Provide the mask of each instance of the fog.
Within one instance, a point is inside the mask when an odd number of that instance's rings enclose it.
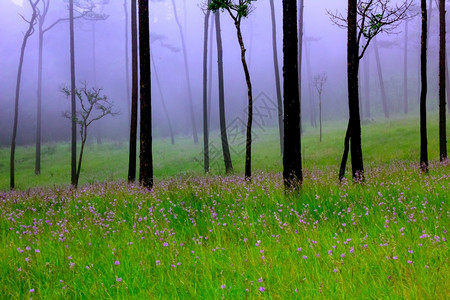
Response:
[[[123,0],[111,0],[109,4],[96,6],[96,12],[108,15],[107,20],[95,21],[80,19],[75,20],[76,83],[85,82],[90,86],[102,87],[120,115],[100,120],[92,129],[90,137],[99,136],[106,139],[127,140],[129,105],[130,101],[127,97],[125,67],[125,21]],[[345,1],[317,0],[306,0],[305,5],[303,64],[302,69],[302,118],[307,131],[313,112],[318,113],[318,96],[312,85],[312,78],[319,73],[326,73],[328,77],[323,93],[323,122],[343,120],[347,117],[346,42],[347,32],[332,23],[326,10],[345,13]],[[170,0],[150,2],[150,30],[153,37],[151,52],[155,62],[152,74],[153,130],[155,138],[168,138],[167,120],[163,111],[162,101],[165,101],[175,134],[179,136],[191,136],[191,127],[188,112],[188,95],[180,37]],[[43,68],[42,137],[44,142],[70,140],[70,121],[62,117],[62,112],[70,109],[70,102],[61,91],[61,87],[70,85],[69,36],[69,22],[63,21],[47,32],[44,37]],[[0,146],[9,146],[12,132],[16,80],[21,44],[27,25],[20,15],[28,19],[32,13],[28,1],[14,0],[0,0]],[[275,83],[273,65],[270,11],[269,0],[255,1],[255,11],[241,23],[254,90],[254,97],[264,96],[276,103]],[[178,16],[183,26],[186,42],[197,129],[201,133],[202,123],[202,77],[204,13],[200,7],[203,1],[197,0],[176,0]],[[221,17],[224,57],[226,114],[229,121],[245,117],[247,93],[235,28],[229,16],[224,13]],[[380,52],[380,59],[391,115],[403,115],[403,78],[404,24],[400,24],[394,35],[382,35],[377,38]],[[31,144],[35,142],[38,45],[38,37],[36,32],[28,41],[24,62],[19,110],[18,144]],[[419,45],[420,37],[419,16],[409,21],[408,58],[408,93],[410,114],[418,115]],[[370,116],[363,116],[363,120],[382,119],[383,115],[373,43],[361,63],[361,93],[369,87]],[[429,52],[429,90],[428,97],[431,110],[437,110],[438,26],[437,9],[432,13]],[[218,130],[218,120],[217,63],[215,41],[213,34],[211,130]],[[62,0],[52,0],[46,22],[47,27],[60,18],[68,18],[67,3]],[[275,1],[280,69],[282,68],[282,1]],[[156,84],[156,73],[161,84],[161,91]],[[363,74],[368,74],[368,87]],[[274,116],[273,127],[277,124]]]

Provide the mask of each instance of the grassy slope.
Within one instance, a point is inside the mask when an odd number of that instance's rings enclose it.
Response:
[[[401,120],[384,120],[364,125],[362,129],[363,152],[366,166],[377,166],[391,163],[397,161],[417,161],[419,156],[419,129],[416,119],[409,118]],[[70,180],[70,156],[68,144],[49,144],[43,146],[42,165],[42,172],[40,176],[34,176],[34,147],[19,147],[16,156],[16,183],[17,189],[25,189],[38,186],[55,186],[67,185]],[[156,180],[178,175],[201,175],[203,171],[202,162],[202,144],[194,145],[191,139],[179,137],[173,147],[167,139],[159,139],[154,142],[154,164]],[[126,143],[111,142],[101,145],[91,144],[86,147],[80,181],[80,185],[96,182],[123,180],[127,178],[128,148]],[[343,138],[345,134],[345,123],[325,123],[323,143],[318,143],[318,130],[307,126],[303,141],[303,157],[305,169],[320,168],[333,168],[337,170],[343,148]],[[280,172],[282,168],[276,129],[269,129],[264,131],[256,130],[257,137],[254,142],[253,153],[253,171]],[[9,184],[9,148],[0,148],[0,190],[8,190]],[[429,160],[436,160],[438,156],[438,126],[434,115],[429,123]],[[238,174],[243,173],[244,165],[244,155],[234,155],[233,156],[234,171]],[[223,163],[220,159],[220,150],[218,150],[219,157],[211,162],[212,174],[223,174]],[[212,144],[219,146],[219,142],[217,138]],[[216,132],[211,136],[217,136]]]

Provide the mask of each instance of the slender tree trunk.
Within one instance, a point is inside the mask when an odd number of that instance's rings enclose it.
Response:
[[[71,134],[72,132],[71,153],[71,184],[76,187],[76,162],[77,140],[77,134],[76,129],[77,125],[76,120],[76,91],[75,68],[75,53],[74,30],[74,13],[73,0],[69,0],[69,8],[70,30],[70,58],[71,80],[71,105],[72,125]]]
[[[348,48],[347,52],[348,66],[348,84],[349,106],[349,114],[350,140],[350,147],[352,167],[352,171],[353,181],[360,182],[364,180],[364,175],[363,160],[361,142],[361,131],[358,88],[359,50],[357,39],[357,0],[349,0],[348,11]]]
[[[128,182],[134,182],[136,178],[136,173],[137,135],[138,93],[138,48],[137,25],[137,5],[136,0],[131,0],[131,25],[132,47],[132,92],[131,111],[131,115],[129,151],[129,159]]]
[[[144,0],[139,0],[139,44],[140,78],[140,109],[141,113],[140,124],[140,173],[139,178],[140,184],[149,189],[153,188],[153,169],[152,146],[152,124],[151,89],[151,71],[150,48],[149,12],[149,2]]]
[[[446,92],[447,98],[446,96],[447,102],[447,107],[449,114],[450,112],[450,105],[448,105],[448,104],[450,100],[450,78],[449,74],[448,59],[448,55],[446,54],[446,88]]]
[[[151,58],[151,62],[153,66],[156,82],[159,91],[162,107],[163,107],[163,111],[168,123],[169,132],[171,139],[171,144],[174,145],[175,143],[173,130],[170,119],[168,111],[165,103],[165,99],[162,90],[161,84],[154,59],[152,54]]]
[[[389,111],[387,98],[386,93],[381,65],[381,64],[377,40],[375,37],[374,42],[375,57],[376,59],[377,69],[380,87],[382,104],[383,107],[383,111],[386,118],[389,119]]]
[[[272,27],[272,37],[273,55],[274,69],[276,89],[277,98],[278,114],[278,123],[279,127],[280,145],[281,153],[283,153],[283,138],[284,140],[283,133],[284,132],[283,125],[283,116],[281,86],[278,58],[277,36],[276,29],[276,21],[274,4],[274,0],[270,0],[271,13]]]
[[[219,115],[220,123],[221,139],[224,161],[226,174],[233,171],[231,155],[230,153],[227,132],[225,112],[225,104],[224,87],[223,56],[223,52],[221,32],[220,14],[218,12],[214,13],[215,17],[216,36],[217,48],[218,75],[219,95]]]
[[[322,94],[320,91],[319,96],[319,118],[320,134],[320,142],[322,142]]]
[[[209,63],[208,67],[209,71],[208,78],[208,113],[207,111],[208,117],[208,134],[211,127],[210,126],[211,116],[212,96],[212,82],[213,68],[212,70],[213,64],[213,45],[214,47],[213,38],[214,26],[215,22],[215,18],[211,18],[211,23],[209,35],[209,50],[210,48],[209,55]]]
[[[43,55],[43,40],[44,36],[43,29],[43,22],[42,18],[39,22],[39,31],[38,33],[39,37],[38,70],[38,76],[37,99],[37,119],[36,134],[35,167],[35,174],[39,175],[41,171],[41,132],[42,110],[42,89]]]
[[[350,127],[350,123],[349,123],[347,128],[344,143],[344,151],[343,156],[341,162],[339,173],[339,181],[342,182],[342,181],[345,176],[346,166],[348,158],[349,149],[350,145],[351,132]]]
[[[179,30],[182,47],[184,60],[185,75],[186,77],[188,92],[189,106],[191,122],[193,132],[193,136],[194,142],[196,145],[198,142],[198,136],[196,127],[194,111],[193,104],[193,98],[192,94],[190,78],[189,71],[187,51],[185,40],[182,27],[180,21],[179,21],[176,9],[175,0],[172,0],[172,3],[174,12],[174,16]]]
[[[84,151],[85,144],[87,139],[87,126],[83,125],[80,126],[84,126],[83,135],[82,133],[81,140],[81,147],[78,162],[77,172],[76,177],[75,188],[78,187],[80,173],[81,171],[82,160]]]
[[[300,29],[300,39],[298,35],[297,20],[297,5],[296,0],[283,0],[283,65],[284,113],[284,144],[283,167],[283,179],[286,190],[298,190],[301,186],[303,179],[301,153],[300,110],[299,64],[301,57],[299,53],[299,39],[302,40],[302,32]],[[302,11],[302,1],[301,0],[300,9]]]
[[[34,25],[36,24],[37,12],[36,6],[39,0],[35,2],[30,2],[33,11],[31,19],[30,19],[28,28],[24,36],[22,43],[19,61],[16,84],[16,86],[14,116],[13,130],[11,146],[10,165],[10,188],[12,191],[15,187],[15,153],[17,132],[18,120],[19,101],[20,95],[20,90],[22,71],[25,51],[28,39],[32,35],[34,31]]]
[[[204,152],[204,172],[209,174],[209,143],[208,120],[208,60],[208,37],[209,21],[211,12],[208,8],[205,13],[204,26],[204,38],[203,61],[203,132]],[[211,0],[208,0],[208,5],[210,4]]]
[[[243,40],[240,26],[240,22],[234,24],[236,25],[238,41],[241,49],[241,60],[243,67],[245,75],[248,91],[248,116],[246,132],[246,146],[245,169],[245,180],[251,180],[251,158],[252,136],[252,131],[253,109],[253,102],[252,85],[250,75],[245,56],[246,50]]]
[[[298,55],[298,75],[299,97],[299,120],[300,132],[302,132],[302,107],[301,103],[302,95],[302,65],[303,43],[303,37],[304,35],[303,30],[303,26],[304,4],[304,0],[298,0],[298,51],[297,49]],[[300,138],[300,142],[301,144],[301,140]]]
[[[421,84],[420,107],[420,137],[421,141],[420,146],[420,162],[421,170],[426,173],[428,172],[428,160],[427,137],[427,123],[426,125],[427,117],[426,107],[427,87],[427,34],[428,36],[427,27],[427,15],[426,0],[421,0],[422,18],[421,50]]]
[[[440,152],[440,161],[445,161],[447,158],[447,149],[446,126],[446,76],[445,72],[446,68],[446,21],[445,16],[446,12],[445,5],[445,0],[439,0],[440,31],[439,64],[439,130]]]
[[[404,113],[408,115],[408,82],[407,78],[408,70],[408,64],[407,66],[408,60],[408,20],[406,20],[405,23],[405,30],[404,49],[404,85],[403,83],[404,91]]]
[[[128,5],[128,1],[124,0],[124,4],[125,26],[125,70],[126,84],[127,106],[127,110],[128,124],[131,124],[131,100],[130,85],[129,54],[129,22]]]

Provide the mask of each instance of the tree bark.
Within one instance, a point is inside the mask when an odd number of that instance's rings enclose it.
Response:
[[[421,40],[421,83],[420,106],[420,165],[421,169],[424,173],[428,173],[428,160],[427,137],[427,123],[426,125],[427,117],[426,107],[427,87],[427,38],[428,34],[427,27],[427,15],[426,0],[421,0],[422,20],[421,31],[422,29]]]
[[[76,163],[77,141],[77,134],[76,129],[77,125],[76,120],[76,91],[75,68],[75,57],[74,26],[74,0],[69,0],[69,19],[70,24],[69,28],[70,32],[70,59],[71,81],[71,113],[72,117],[71,140],[71,184],[76,187]]]
[[[42,89],[43,55],[43,40],[44,36],[43,29],[43,20],[46,18],[42,19],[42,14],[39,23],[39,30],[38,34],[39,38],[38,63],[38,76],[37,99],[37,121],[36,132],[35,167],[35,175],[39,175],[41,171],[41,132],[42,110]]]
[[[383,75],[382,71],[381,64],[377,40],[375,37],[374,42],[375,57],[376,59],[377,70],[379,81],[381,94],[381,98],[382,102],[383,112],[386,118],[389,119],[389,111],[387,98],[384,83]]]
[[[209,135],[208,128],[209,130],[208,123],[208,39],[209,21],[211,12],[208,8],[205,13],[204,26],[204,38],[203,61],[203,127],[204,157],[204,172],[209,174]],[[208,0],[208,5],[210,4],[211,0]]]
[[[128,180],[130,183],[135,181],[136,175],[137,135],[138,93],[138,44],[137,21],[137,4],[136,0],[131,0],[131,26],[132,48],[132,89],[130,125],[129,159]]]
[[[125,26],[125,70],[126,84],[127,106],[127,110],[128,122],[130,125],[131,121],[131,95],[130,91],[129,58],[129,22],[128,5],[128,1],[124,0],[124,4]]]
[[[221,32],[220,15],[218,12],[214,13],[215,17],[216,38],[217,48],[218,75],[219,101],[219,119],[220,123],[221,139],[223,154],[225,169],[225,173],[230,173],[233,171],[232,162],[229,146],[227,134],[225,107],[224,84],[223,58],[223,52]]]
[[[298,190],[301,186],[303,180],[301,154],[300,114],[299,72],[298,64],[301,60],[301,56],[299,56],[299,38],[301,41],[302,35],[298,38],[297,19],[297,5],[296,0],[283,0],[283,75],[284,81],[283,85],[284,93],[284,144],[283,167],[283,178],[286,191],[294,190]],[[300,11],[303,6],[300,5]]]
[[[283,133],[284,131],[283,126],[283,116],[281,88],[281,84],[279,68],[278,57],[277,37],[276,28],[276,20],[275,15],[274,0],[270,0],[271,13],[272,27],[272,38],[273,54],[274,70],[276,89],[278,112],[279,135],[280,137],[280,149],[283,154],[283,138],[284,140]]]
[[[153,169],[152,146],[152,120],[151,97],[151,71],[150,48],[149,12],[149,2],[144,0],[139,0],[139,50],[140,72],[140,109],[141,113],[140,124],[140,173],[139,178],[140,184],[149,189],[153,188]]]
[[[19,61],[16,83],[15,101],[13,130],[11,146],[10,165],[10,188],[12,191],[15,187],[15,153],[17,132],[18,120],[19,101],[20,95],[20,90],[22,71],[26,46],[29,37],[33,34],[37,16],[37,11],[36,7],[39,0],[34,1],[36,2],[30,2],[31,7],[33,11],[30,21],[28,21],[29,25],[27,30],[24,35],[22,43]]]
[[[189,107],[191,123],[193,134],[194,143],[197,144],[198,142],[198,137],[196,125],[195,121],[195,117],[193,105],[193,99],[189,72],[189,68],[187,54],[187,50],[184,36],[181,24],[178,18],[178,15],[176,9],[175,0],[172,0],[172,3],[174,12],[174,16],[179,30],[182,47],[184,62],[184,66],[187,85],[188,91]]]
[[[298,50],[297,48],[298,56],[298,75],[299,97],[299,118],[300,134],[302,131],[302,107],[301,103],[302,95],[302,66],[303,44],[303,37],[304,35],[303,30],[303,26],[304,4],[304,0],[298,0]],[[300,140],[300,146],[301,144],[301,138]]]
[[[344,142],[344,151],[343,156],[341,162],[339,173],[339,181],[342,182],[342,181],[345,176],[346,166],[348,158],[349,148],[350,139],[351,135],[350,127],[350,123],[349,122],[346,132],[346,134]]]
[[[446,13],[445,6],[445,0],[439,0],[439,10],[440,30],[439,65],[439,125],[440,157],[440,161],[445,161],[447,158],[447,149],[446,126],[446,76],[445,72],[446,68],[446,21],[445,17]]]
[[[363,160],[361,142],[361,130],[359,104],[358,85],[359,53],[359,49],[357,41],[357,0],[348,0],[348,33],[347,66],[349,105],[349,116],[350,138],[350,147],[352,167],[352,174],[354,182],[362,182],[364,179],[364,175]]]

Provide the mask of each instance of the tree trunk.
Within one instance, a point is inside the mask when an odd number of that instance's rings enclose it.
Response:
[[[22,71],[25,51],[28,39],[32,35],[34,31],[34,26],[36,22],[37,15],[37,11],[36,6],[38,1],[34,3],[30,2],[33,11],[31,19],[30,19],[28,28],[23,38],[20,55],[17,75],[16,86],[15,99],[14,118],[12,140],[11,144],[10,167],[10,188],[12,191],[15,187],[15,153],[17,132],[18,120],[19,101],[20,95],[20,90]]]
[[[215,18],[211,18],[211,23],[209,35],[209,47],[210,51],[209,53],[208,78],[208,113],[207,111],[208,117],[208,125],[207,123],[208,129],[208,133],[209,133],[211,117],[212,96],[212,89],[213,61],[213,45],[214,47],[213,38],[214,26],[215,22]]]
[[[226,174],[233,171],[231,155],[230,153],[227,132],[225,112],[225,106],[224,85],[223,62],[223,52],[221,32],[220,14],[218,12],[214,13],[215,17],[216,36],[217,48],[218,75],[219,95],[219,115],[220,123],[221,139],[224,161]]]
[[[81,138],[81,147],[78,162],[77,172],[76,177],[75,188],[79,187],[78,186],[80,173],[81,171],[82,160],[84,151],[85,144],[87,139],[87,127],[85,124],[80,126],[84,126],[84,129]]]
[[[209,143],[208,120],[208,60],[208,39],[209,21],[211,12],[208,8],[205,13],[204,26],[204,38],[203,61],[203,127],[204,157],[204,172],[209,174]],[[208,0],[208,5],[210,4],[211,0]]]
[[[348,158],[349,148],[350,139],[351,135],[350,127],[350,123],[348,123],[348,126],[346,132],[344,143],[344,151],[343,156],[341,162],[339,173],[339,181],[342,182],[342,181],[345,176],[346,166]]]
[[[139,50],[140,72],[140,109],[141,113],[140,124],[140,173],[139,178],[140,184],[149,189],[153,188],[153,170],[152,147],[152,121],[151,98],[151,71],[150,48],[149,12],[149,2],[144,0],[139,0]]]
[[[297,48],[298,56],[298,75],[299,97],[299,118],[300,134],[302,131],[302,107],[301,103],[302,95],[302,65],[303,43],[303,24],[304,4],[304,0],[298,0],[298,50]],[[301,138],[300,140],[300,145],[301,143]]]
[[[283,0],[283,61],[284,117],[284,144],[283,167],[283,179],[286,190],[298,190],[301,186],[303,180],[301,154],[300,113],[299,73],[298,65],[301,60],[301,53],[299,56],[299,44],[298,39],[302,40],[301,29],[300,32],[300,38],[298,37],[297,24],[297,5],[296,0]],[[300,5],[300,12],[302,9],[302,5]]]
[[[421,0],[422,18],[421,51],[421,83],[420,106],[420,137],[421,141],[420,146],[420,162],[421,170],[426,173],[428,172],[428,160],[427,137],[427,123],[426,125],[427,117],[426,107],[427,87],[427,34],[428,36],[427,27],[427,15],[426,0]]]
[[[408,61],[408,20],[406,20],[405,23],[405,30],[404,49],[404,85],[403,83],[404,91],[404,113],[408,115],[408,79],[407,81],[408,67],[407,63]]]
[[[319,118],[320,134],[320,142],[322,142],[322,94],[320,91],[319,96]]]
[[[153,66],[156,82],[159,92],[164,114],[168,122],[169,133],[171,138],[171,144],[174,145],[175,143],[173,130],[168,112],[165,102],[165,99],[163,94],[162,91],[161,83],[160,82],[159,77],[154,59],[152,54],[151,58],[151,62]]]
[[[252,131],[253,109],[253,100],[252,87],[250,75],[245,56],[246,50],[243,40],[240,26],[240,22],[236,22],[235,25],[237,32],[238,41],[241,49],[241,60],[245,75],[248,91],[248,116],[246,132],[246,146],[245,169],[245,180],[251,180],[251,158],[252,136]]]
[[[74,1],[70,0],[69,3],[70,35],[70,59],[71,81],[71,113],[72,117],[71,140],[71,184],[76,187],[76,162],[77,140],[77,134],[76,129],[77,125],[76,120],[76,91],[75,68],[75,54],[74,31],[74,10],[73,5]]]
[[[277,37],[276,28],[276,20],[275,15],[274,0],[270,0],[271,13],[272,27],[272,37],[273,55],[274,69],[276,89],[277,98],[278,114],[278,121],[279,129],[280,143],[281,155],[283,152],[283,131],[284,133],[283,124],[283,116],[281,88],[281,84],[279,68],[278,57]]]
[[[309,99],[310,115],[310,125],[315,128],[317,128],[317,124],[315,107],[314,102],[314,94],[312,88],[312,69],[310,60],[310,52],[311,42],[306,42],[305,49],[306,73],[308,84],[308,95]]]
[[[182,47],[184,62],[185,73],[188,91],[189,106],[191,123],[192,127],[194,143],[197,144],[198,142],[198,136],[195,122],[195,118],[193,104],[193,97],[192,95],[190,79],[188,61],[187,54],[187,50],[186,46],[183,32],[181,24],[178,18],[177,12],[176,9],[175,0],[172,0],[172,3],[174,12],[174,16],[179,30]]]
[[[445,161],[447,158],[447,149],[446,126],[446,76],[445,72],[446,68],[446,23],[445,16],[446,12],[445,7],[445,0],[439,0],[440,39],[439,56],[439,125],[440,157],[440,161]]]
[[[43,40],[44,36],[43,29],[43,21],[42,14],[39,23],[39,29],[38,35],[39,35],[38,70],[38,76],[37,99],[37,117],[36,119],[37,123],[36,130],[35,165],[35,174],[39,175],[41,171],[41,132],[42,110],[42,89],[43,55]]]
[[[138,53],[137,20],[137,5],[136,0],[131,0],[131,25],[132,47],[132,89],[130,125],[129,157],[128,182],[134,182],[136,178],[136,170],[137,138],[137,134],[138,94]]]
[[[380,58],[377,40],[375,37],[374,42],[374,46],[376,62],[378,75],[380,87],[382,104],[383,108],[383,111],[386,118],[389,119],[389,111],[386,93],[384,83],[383,75],[382,71]]]
[[[359,53],[359,49],[357,41],[357,0],[348,0],[348,48],[347,52],[348,68],[348,84],[349,106],[350,147],[352,168],[352,174],[354,182],[362,182],[364,179],[364,174],[362,150],[361,145],[361,130],[359,104],[358,85]]]

